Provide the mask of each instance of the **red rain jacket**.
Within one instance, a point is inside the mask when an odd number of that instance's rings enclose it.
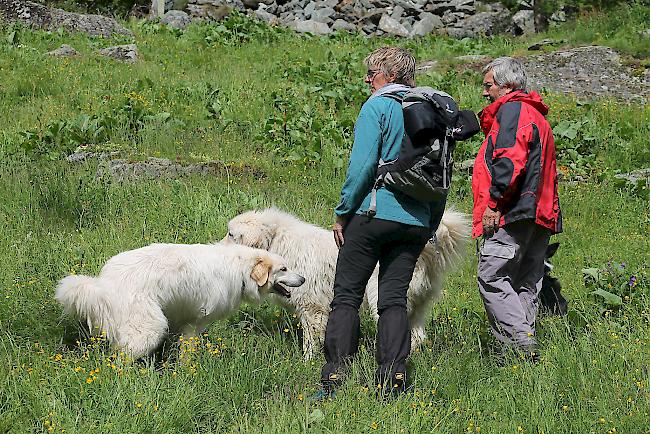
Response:
[[[485,108],[479,115],[482,129],[486,136],[476,157],[473,168],[472,187],[474,200],[472,237],[483,236],[482,217],[487,206],[501,211],[500,227],[512,222],[524,219],[533,219],[538,224],[549,229],[554,233],[562,232],[562,218],[559,203],[555,148],[552,130],[545,116],[548,112],[548,108],[536,92],[527,93],[519,90],[503,96]]]

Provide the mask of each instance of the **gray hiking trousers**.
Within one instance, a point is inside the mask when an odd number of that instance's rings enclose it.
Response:
[[[477,276],[479,289],[487,314],[493,335],[504,344],[528,351],[534,350],[536,345],[535,336],[535,321],[538,309],[538,296],[542,286],[545,253],[550,237],[550,231],[531,220],[521,220],[506,225],[500,228],[492,237],[485,239],[480,251]]]

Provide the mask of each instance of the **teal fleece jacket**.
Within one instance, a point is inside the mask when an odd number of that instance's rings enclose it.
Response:
[[[401,105],[393,99],[380,96],[386,87],[373,94],[363,105],[355,124],[353,145],[346,177],[341,193],[341,199],[334,213],[340,216],[365,213],[369,208],[371,192],[380,158],[384,161],[389,161],[398,157],[404,133],[403,117]],[[423,203],[399,192],[393,192],[382,186],[377,192],[377,209],[375,218],[403,223],[416,226],[429,227],[432,231],[436,229],[444,211],[445,201],[430,203]]]

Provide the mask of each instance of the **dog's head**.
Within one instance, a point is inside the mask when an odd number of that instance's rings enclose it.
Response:
[[[231,242],[255,248],[267,250],[270,246],[275,235],[276,228],[274,224],[264,219],[264,214],[258,211],[248,211],[237,216],[230,220],[228,224],[228,233],[221,242],[227,243]]]
[[[258,301],[263,296],[271,292],[273,292],[283,297],[288,298],[292,295],[288,287],[299,287],[305,282],[305,278],[302,276],[289,270],[285,263],[284,259],[278,255],[267,252],[261,252],[256,259],[251,271],[250,276],[256,283],[258,290],[256,294],[250,298]]]
[[[545,253],[544,264],[544,271],[547,276],[553,268],[553,265],[551,264],[550,259],[557,251],[561,243],[557,242],[548,245]]]

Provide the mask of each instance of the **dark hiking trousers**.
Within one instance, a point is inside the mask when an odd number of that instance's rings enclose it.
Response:
[[[377,335],[376,357],[378,365],[376,381],[384,387],[403,389],[406,377],[406,359],[410,352],[410,333],[407,312],[407,292],[417,260],[430,235],[430,229],[355,214],[344,229],[344,243],[339,251],[334,284],[334,295],[325,335],[324,350],[326,362],[322,369],[321,381],[326,388],[338,385],[341,380],[341,369],[344,363],[357,352],[360,332],[359,309],[364,297],[366,285],[377,263],[379,263],[378,294],[378,309],[379,317]]]

